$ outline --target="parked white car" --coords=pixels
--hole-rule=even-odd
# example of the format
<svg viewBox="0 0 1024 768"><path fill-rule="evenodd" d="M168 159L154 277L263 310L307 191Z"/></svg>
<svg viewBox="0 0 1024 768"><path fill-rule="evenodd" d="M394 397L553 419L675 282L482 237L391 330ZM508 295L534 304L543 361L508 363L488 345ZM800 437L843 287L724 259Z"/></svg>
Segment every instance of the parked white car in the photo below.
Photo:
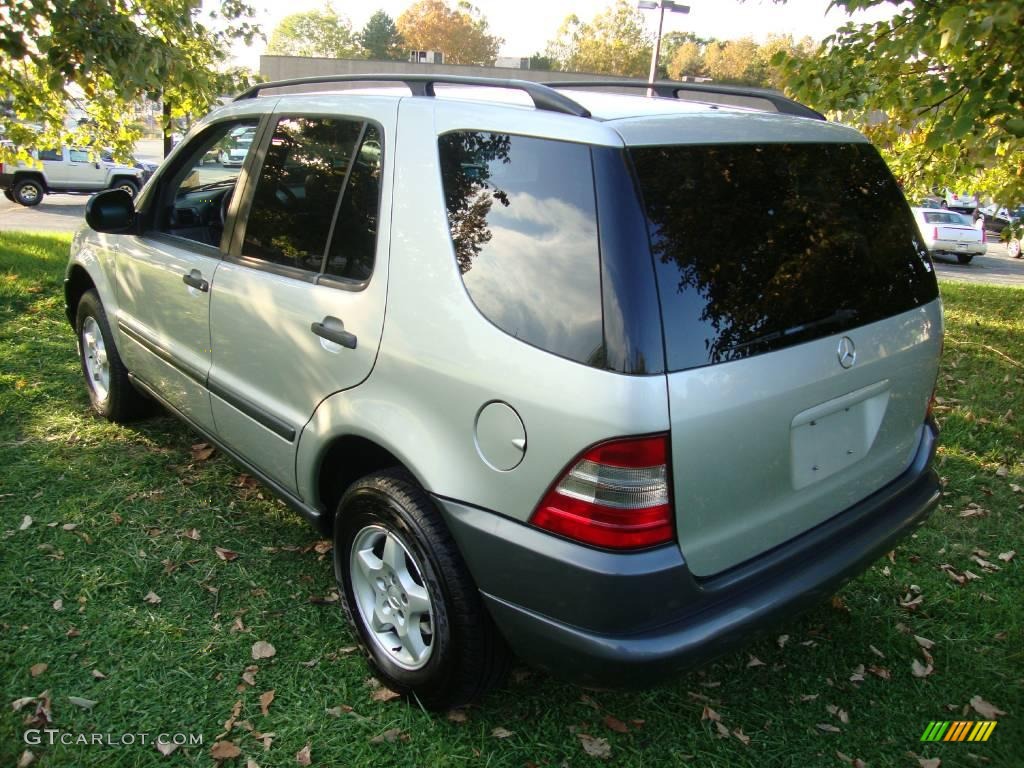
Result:
<svg viewBox="0 0 1024 768"><path fill-rule="evenodd" d="M984 255L987 249L983 231L975 226L969 216L948 210L940 210L925 208L912 208L916 222L930 254L933 258L938 255L954 256L961 264L968 264L975 255Z"/></svg>
<svg viewBox="0 0 1024 768"><path fill-rule="evenodd" d="M979 200L977 195L972 195L965 192L956 192L947 188L944 193L944 197L941 203L941 207L946 208L972 212L979 207Z"/></svg>

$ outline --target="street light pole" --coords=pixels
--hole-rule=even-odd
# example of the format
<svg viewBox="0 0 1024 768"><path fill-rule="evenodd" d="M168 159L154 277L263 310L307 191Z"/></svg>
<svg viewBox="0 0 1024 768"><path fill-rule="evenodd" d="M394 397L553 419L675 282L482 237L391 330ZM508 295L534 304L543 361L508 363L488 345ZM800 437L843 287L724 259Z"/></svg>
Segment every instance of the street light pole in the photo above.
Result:
<svg viewBox="0 0 1024 768"><path fill-rule="evenodd" d="M652 54L651 64L649 73L647 95L651 98L654 94L653 85L657 78L657 68L659 60L664 17L666 11L688 14L690 10L689 6L678 4L670 0L640 0L637 5L638 10L659 10L659 17L657 34Z"/></svg>

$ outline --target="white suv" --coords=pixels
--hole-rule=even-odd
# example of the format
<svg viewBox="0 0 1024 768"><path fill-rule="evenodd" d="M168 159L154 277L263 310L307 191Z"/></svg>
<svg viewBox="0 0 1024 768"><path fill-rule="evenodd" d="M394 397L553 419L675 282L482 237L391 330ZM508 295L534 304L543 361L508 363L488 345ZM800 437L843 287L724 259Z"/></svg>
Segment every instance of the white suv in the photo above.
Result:
<svg viewBox="0 0 1024 768"><path fill-rule="evenodd" d="M45 150L33 153L34 163L0 163L0 189L8 199L25 206L39 205L46 193L91 193L107 189L120 189L134 198L143 184L143 171L138 168L122 165L110 159L109 153L94 154L88 150L65 147L57 150Z"/></svg>
<svg viewBox="0 0 1024 768"><path fill-rule="evenodd" d="M67 312L79 338L83 372L95 409L114 420L138 414L146 393L214 441L303 515L334 537L334 569L346 612L381 681L435 709L471 700L502 679L510 653L591 685L638 684L701 662L823 598L921 524L939 499L938 478L930 466L937 434L929 411L941 346L942 319L935 274L906 202L877 151L857 131L818 119L516 81L392 75L361 80L401 80L409 87L277 94L275 84L262 84L201 122L161 167L136 203L119 191L96 194L72 249L66 284ZM201 164L208 150L242 127L255 136L239 170Z"/></svg>

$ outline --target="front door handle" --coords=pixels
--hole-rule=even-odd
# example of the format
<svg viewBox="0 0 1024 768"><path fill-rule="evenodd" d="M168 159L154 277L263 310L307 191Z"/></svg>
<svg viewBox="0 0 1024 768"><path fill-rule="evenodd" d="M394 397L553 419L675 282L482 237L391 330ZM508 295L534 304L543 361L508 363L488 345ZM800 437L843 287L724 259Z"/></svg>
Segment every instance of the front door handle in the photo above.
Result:
<svg viewBox="0 0 1024 768"><path fill-rule="evenodd" d="M353 334L345 330L343 322L339 319L332 316L327 316L320 322L313 322L310 327L311 332L322 338L340 345L349 349L355 349L357 345L357 337Z"/></svg>
<svg viewBox="0 0 1024 768"><path fill-rule="evenodd" d="M198 269L193 269L187 274L183 275L183 282L187 285L200 291L205 292L209 291L209 282L203 278L201 273Z"/></svg>

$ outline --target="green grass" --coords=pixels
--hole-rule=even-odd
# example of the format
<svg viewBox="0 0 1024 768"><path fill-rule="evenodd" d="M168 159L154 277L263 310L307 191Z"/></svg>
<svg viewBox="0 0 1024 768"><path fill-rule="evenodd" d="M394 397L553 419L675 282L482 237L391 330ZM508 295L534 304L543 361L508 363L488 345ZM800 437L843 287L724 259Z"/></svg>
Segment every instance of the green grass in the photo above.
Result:
<svg viewBox="0 0 1024 768"><path fill-rule="evenodd" d="M0 686L0 766L16 763L32 704L14 713L11 701L49 691L54 727L71 734L188 732L204 735L204 744L163 757L153 747L49 746L33 748L43 766L211 765L210 749L237 700L252 729L275 733L269 751L239 724L230 733L243 755L263 766L294 766L296 752L309 743L314 765L593 765L602 762L583 751L579 733L607 739L614 765L842 766L839 752L874 766L918 766L915 756L941 757L943 766L1024 766L1022 716L1024 556L1021 525L1024 469L1024 291L943 284L948 335L939 390L943 437L938 462L946 484L942 506L919 533L842 590L840 599L793 620L712 666L643 692L587 692L534 671L518 668L506 688L468 711L465 723L425 714L414 703L372 701L366 666L336 604L311 602L334 591L329 557L310 549L317 535L265 491L239 484L240 468L222 456L194 462L190 448L199 438L169 416L124 427L102 422L88 410L71 332L63 317L61 282L68 238L0 233ZM966 707L976 695L1006 711L989 743L922 744L918 740L929 720L983 719ZM924 680L912 676L911 661L924 659L912 635L933 639L934 672ZM707 703L726 725L750 738L722 737L701 714ZM254 663L249 650L257 639L274 643L276 657ZM866 672L862 683L849 680L857 665L885 667L890 680ZM945 564L983 577L959 585L939 567ZM990 573L969 558L976 547L1002 569ZM913 612L899 606L914 584L924 598ZM256 686L238 691L246 665L257 664ZM267 715L260 714L259 695L272 688L276 693ZM603 721L607 714L626 722L629 733L612 731ZM232 562L217 558L215 545L240 553ZM372 742L392 728L405 734L394 741ZM91 710L72 705L71 696L97 701ZM337 718L324 712L341 704L353 709ZM826 710L830 705L848 712L848 724ZM980 516L961 517L971 503L984 509ZM996 554L1014 549L1021 553L1006 564ZM163 598L156 606L143 601L149 590ZM34 679L29 668L43 662L49 667ZM496 727L513 732L507 739L491 735ZM840 733L822 732L816 724L834 725ZM195 527L199 541L183 534ZM752 655L765 665L748 667Z"/></svg>

